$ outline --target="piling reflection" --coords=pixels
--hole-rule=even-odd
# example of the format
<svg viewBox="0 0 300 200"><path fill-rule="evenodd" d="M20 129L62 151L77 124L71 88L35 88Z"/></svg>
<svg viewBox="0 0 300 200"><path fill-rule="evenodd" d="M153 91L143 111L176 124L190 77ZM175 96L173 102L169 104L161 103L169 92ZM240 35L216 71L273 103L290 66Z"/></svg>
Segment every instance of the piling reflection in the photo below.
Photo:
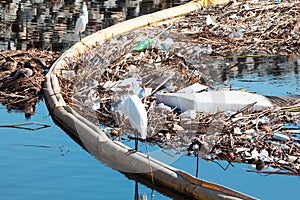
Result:
<svg viewBox="0 0 300 200"><path fill-rule="evenodd" d="M0 49L20 49L24 50L32 48L45 49L60 51L68 48L79 39L77 35L74 35L74 28L76 20L80 15L82 4L85 1L77 0L59 0L53 1L33 0L29 1L21 0L16 0L12 1L0 1ZM117 0L97 1L86 1L89 12L89 22L83 36L88 35L102 29L125 20L183 3L185 1L179 0L157 0L153 1L145 0Z"/></svg>

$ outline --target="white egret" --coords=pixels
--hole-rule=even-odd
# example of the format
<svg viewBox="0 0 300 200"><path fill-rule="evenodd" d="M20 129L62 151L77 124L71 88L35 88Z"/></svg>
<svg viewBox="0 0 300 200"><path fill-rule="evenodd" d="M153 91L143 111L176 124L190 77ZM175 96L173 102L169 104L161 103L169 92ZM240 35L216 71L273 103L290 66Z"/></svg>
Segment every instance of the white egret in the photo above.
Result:
<svg viewBox="0 0 300 200"><path fill-rule="evenodd" d="M84 2L82 9L83 14L77 19L75 26L75 34L79 34L80 39L81 41L81 33L85 31L87 23L88 23L88 12L86 4Z"/></svg>
<svg viewBox="0 0 300 200"><path fill-rule="evenodd" d="M138 146L138 137L139 137L144 140L146 139L147 133L147 126L148 122L147 117L147 113L145 107L141 101L141 99L136 95L128 95L124 101L121 105L120 108L121 112L127 116L132 127L133 128L137 131L136 135L135 146L135 150L137 150Z"/></svg>

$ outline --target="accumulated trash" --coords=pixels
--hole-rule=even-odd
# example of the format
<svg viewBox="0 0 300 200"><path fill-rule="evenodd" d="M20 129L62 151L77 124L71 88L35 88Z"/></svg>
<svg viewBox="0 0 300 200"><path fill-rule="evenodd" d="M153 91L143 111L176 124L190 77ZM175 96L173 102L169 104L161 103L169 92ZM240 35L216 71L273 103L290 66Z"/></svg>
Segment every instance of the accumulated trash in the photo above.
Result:
<svg viewBox="0 0 300 200"><path fill-rule="evenodd" d="M17 51L1 51L0 54L0 100L2 104L6 106L8 110L15 109L23 111L25 113L25 117L30 117L35 111L35 104L41 99L43 90L41 89L43 88L42 84L44 81L44 77L48 70L50 65L60 54L56 52L44 51L39 51L35 49L24 51L19 50Z"/></svg>
<svg viewBox="0 0 300 200"><path fill-rule="evenodd" d="M158 145L162 148L175 149L188 148L195 139L205 146L196 151L190 148L188 155L201 155L204 159L213 160L227 160L231 162L238 162L256 165L255 169L262 170L266 167L272 167L276 169L286 170L295 175L299 173L300 164L299 159L300 153L299 132L295 131L300 129L299 122L300 112L299 97L277 97L265 96L242 91L210 89L209 85L202 81L207 78L184 58L171 53L167 54L158 49L151 48L144 51L142 58L140 52L133 52L130 57L122 55L104 69L103 68L101 74L92 75L98 84L97 90L91 89L88 84L83 88L89 88L73 95L71 105L93 122L112 128L121 128L123 135L135 133L127 118L118 110L126 95L137 94L145 106L148 117L147 141ZM148 64L153 60L161 56L160 65ZM89 107L87 103L91 101L98 106ZM296 125L293 130L286 128L287 125ZM131 64L137 66L133 72L130 68ZM68 80L65 76L61 76L62 82ZM77 76L72 80L75 87ZM184 68L180 67L180 63L185 63ZM171 100L165 97L172 96ZM96 114L92 115L96 109Z"/></svg>
<svg viewBox="0 0 300 200"><path fill-rule="evenodd" d="M249 1L231 1L225 4L210 6L204 9L200 9L196 12L187 15L181 20L174 23L175 28L174 31L181 32L185 37L189 37L192 41L201 44L210 44L212 47L212 55L221 55L226 56L238 53L239 54L283 54L287 55L293 53L300 55L299 42L300 36L299 1L284 1L279 4L275 1L266 1L264 0L257 2ZM291 16L289 13L295 13Z"/></svg>
<svg viewBox="0 0 300 200"><path fill-rule="evenodd" d="M297 3L291 2L277 4L264 1L258 3L246 2L231 2L225 5L209 7L163 25L134 31L104 42L95 47L89 55L80 55L78 62L70 62L67 71L76 72L70 76L65 74L60 77L64 99L71 106L79 113L94 123L110 131L106 134L113 139L123 140L126 135L131 135L129 139L133 137L136 130L130 125L130 120L122 114L120 108L126 96L131 95L137 96L145 107L148 124L146 141L157 145L163 149L186 150L188 156L196 155L208 160L226 160L230 162L235 162L252 164L257 171L263 171L267 168L283 170L293 175L300 175L300 145L299 141L300 125L300 101L298 96L292 97L281 97L267 96L256 94L252 91L236 90L229 88L215 87L214 81L203 73L203 69L222 56L253 53L258 54L291 54L300 55L298 45L299 36L295 35L300 30L284 31L292 28L291 23L298 24L295 18L284 13L296 10ZM295 39L282 40L283 35ZM101 58L101 62L93 62L95 57ZM206 57L207 53L216 57ZM228 65L232 70L236 65ZM287 21L282 19L291 19Z"/></svg>
<svg viewBox="0 0 300 200"><path fill-rule="evenodd" d="M192 84L192 85L185 88L181 89L176 92L180 93L195 93L204 91L208 89L208 86L199 84L200 83L194 83L196 84Z"/></svg>
<svg viewBox="0 0 300 200"><path fill-rule="evenodd" d="M214 112L217 110L226 111L228 110L233 111L237 111L247 106L249 106L248 110L261 110L272 106L272 102L265 97L261 95L238 91L204 91L206 92L194 93L189 93L188 95L184 93L157 93L156 98L158 103L163 103L172 107L176 107L182 111L191 110L189 109L195 110L199 112Z"/></svg>
<svg viewBox="0 0 300 200"><path fill-rule="evenodd" d="M140 52L144 50L149 47L150 47L150 45L154 42L149 38L147 38L145 39L136 45L133 49L133 51Z"/></svg>

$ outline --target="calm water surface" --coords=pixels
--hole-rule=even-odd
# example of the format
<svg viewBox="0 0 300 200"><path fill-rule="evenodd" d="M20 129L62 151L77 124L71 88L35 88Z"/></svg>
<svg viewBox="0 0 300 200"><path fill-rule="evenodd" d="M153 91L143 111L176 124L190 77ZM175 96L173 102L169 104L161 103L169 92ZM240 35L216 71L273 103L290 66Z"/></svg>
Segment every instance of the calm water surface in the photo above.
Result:
<svg viewBox="0 0 300 200"><path fill-rule="evenodd" d="M36 109L36 113L30 119L26 120L23 113L15 111L8 112L4 106L0 106L0 125L15 124L27 122L38 122L50 125L49 128L33 131L9 128L0 128L0 199L8 200L33 199L134 199L136 193L147 195L147 198L157 200L170 198L141 184L137 184L120 173L102 164L73 141L68 135L55 125L49 115L44 102L40 102ZM17 1L9 3L0 0L0 11L7 14L1 16L0 48L4 49L11 48L20 48L25 49L33 46L44 48L50 47L57 50L62 50L76 41L76 35L73 41L67 40L68 36L72 36L72 28L81 8L81 1L58 1ZM200 160L200 178L223 185L262 199L298 199L300 181L299 177L273 175L264 177L256 174L244 171L252 166L236 164L225 171L214 163ZM239 69L224 72L221 81L238 88L243 88L263 94L270 95L286 95L290 93L299 94L300 77L298 64L285 61L274 64L272 62L255 69L250 64ZM148 7L144 6L148 2L142 1L112 1L92 1L87 3L91 9L91 24L85 35L110 25L116 21L137 16L137 11L161 9L162 4L155 4L151 1ZM171 165L195 175L195 159L183 156ZM6 30L10 28L14 21L20 21L18 27L24 27L20 30L28 30L27 38L20 34L18 39L15 32ZM42 38L40 43L33 37ZM19 12L20 18L14 17ZM117 18L122 13L123 18ZM97 20L102 16L104 20ZM105 14L105 10L111 14ZM225 161L220 163L226 165Z"/></svg>
<svg viewBox="0 0 300 200"><path fill-rule="evenodd" d="M0 49L26 49L34 47L41 49L48 49L60 51L69 48L80 38L74 34L74 28L76 20L82 13L82 0L57 0L53 1L35 0L14 0L12 1L0 1ZM93 0L91 1L84 1L87 5L89 13L89 20L86 31L82 34L85 36L124 20L170 7L183 3L186 0L157 0L153 1L149 0L101 0L99 1Z"/></svg>

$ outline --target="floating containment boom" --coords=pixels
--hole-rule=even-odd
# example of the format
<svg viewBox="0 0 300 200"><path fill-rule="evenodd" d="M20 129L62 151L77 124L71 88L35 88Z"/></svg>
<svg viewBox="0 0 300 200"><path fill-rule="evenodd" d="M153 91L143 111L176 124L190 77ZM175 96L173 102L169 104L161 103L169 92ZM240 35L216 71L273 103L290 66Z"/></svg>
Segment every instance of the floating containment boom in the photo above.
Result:
<svg viewBox="0 0 300 200"><path fill-rule="evenodd" d="M176 7L140 17L120 23L91 35L83 39L65 52L52 66L46 77L45 86L45 97L48 108L52 116L53 120L90 153L99 160L110 167L119 171L127 176L132 175L140 177L147 183L158 190L163 188L171 192L196 199L230 199L234 200L243 199L256 199L247 195L219 185L201 180L185 172L158 161L139 152L133 153L128 152L130 148L121 143L110 140L106 135L103 130L80 115L65 103L62 93L59 78L62 70L73 60L79 58L81 54L85 53L101 42L125 32L126 32L153 24L194 11L201 8L208 1L196 1L182 6Z"/></svg>

